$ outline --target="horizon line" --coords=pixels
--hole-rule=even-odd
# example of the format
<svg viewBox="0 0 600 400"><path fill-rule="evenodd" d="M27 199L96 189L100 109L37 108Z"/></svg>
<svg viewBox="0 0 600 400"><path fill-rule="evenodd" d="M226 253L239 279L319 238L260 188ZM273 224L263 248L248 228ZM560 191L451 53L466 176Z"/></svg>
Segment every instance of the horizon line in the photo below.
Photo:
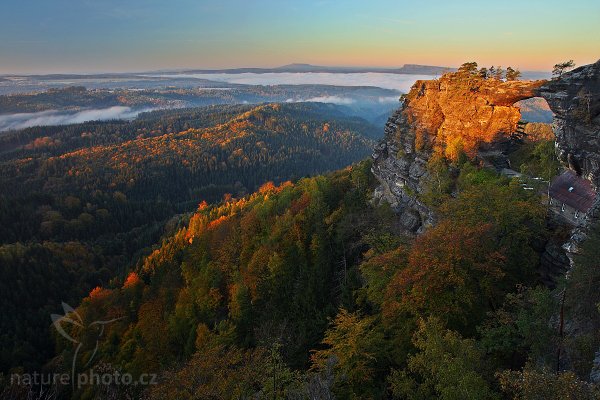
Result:
<svg viewBox="0 0 600 400"><path fill-rule="evenodd" d="M407 63L397 66L392 66L362 65L358 66L350 65L337 65L315 64L295 62L276 66L265 67L247 66L224 67L220 68L192 67L182 67L164 68L149 70L106 70L79 72L71 72L67 71L61 72L44 72L30 73L4 72L0 73L0 77L23 76L75 75L81 76L102 75L137 74L162 73L174 72L197 71L213 71L217 72L224 71L230 71L244 69L266 70L281 69L286 67L301 66L323 68L358 69L378 69L383 73L403 68L406 66L415 66L452 69L457 69L457 66L448 66L413 63ZM552 71L548 70L543 70L528 69L520 71L526 73L548 73ZM311 73L306 71L285 71L288 73ZM340 72L330 72L334 74ZM372 72L377 73L377 71Z"/></svg>

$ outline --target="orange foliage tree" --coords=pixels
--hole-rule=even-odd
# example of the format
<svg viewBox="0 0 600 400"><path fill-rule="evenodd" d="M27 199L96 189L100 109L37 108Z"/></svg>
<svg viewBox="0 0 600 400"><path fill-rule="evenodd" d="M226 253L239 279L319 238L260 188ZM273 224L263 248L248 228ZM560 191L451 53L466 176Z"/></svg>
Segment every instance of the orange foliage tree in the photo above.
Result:
<svg viewBox="0 0 600 400"><path fill-rule="evenodd" d="M494 238L491 233L490 225L472 226L458 225L448 221L444 221L428 231L416 240L408 258L408 265L396 273L387 288L383 311L384 315L389 317L399 312L407 312L413 315L434 315L448 322L450 326L465 327L473 315L481 315L481 309L486 307L488 300L494 297L496 285L503 275L502 269L505 259L501 252L496 248Z"/></svg>

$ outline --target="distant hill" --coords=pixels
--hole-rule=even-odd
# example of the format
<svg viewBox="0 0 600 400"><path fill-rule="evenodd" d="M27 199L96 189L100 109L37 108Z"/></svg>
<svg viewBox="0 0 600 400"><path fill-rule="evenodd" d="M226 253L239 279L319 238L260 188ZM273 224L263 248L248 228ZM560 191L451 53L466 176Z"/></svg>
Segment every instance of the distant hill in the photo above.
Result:
<svg viewBox="0 0 600 400"><path fill-rule="evenodd" d="M245 68L223 69L200 69L181 71L177 71L182 74L199 73L205 74L216 73L228 73L232 74L239 73L312 73L318 72L325 73L389 73L397 74L440 75L446 72L456 71L455 68L439 66L433 66L413 64L406 64L402 67L396 68L362 67L328 66L318 66L309 64L295 63L273 68Z"/></svg>
<svg viewBox="0 0 600 400"><path fill-rule="evenodd" d="M253 190L267 180L281 181L296 177L337 169L364 158L369 154L377 129L362 118L347 117L336 105L319 103L289 103L255 106L220 106L187 110L159 111L143 115L139 120L123 123L92 123L52 128L33 128L6 135L3 141L20 142L23 147L2 156L7 161L0 169L4 170L2 185L11 188L6 194L25 194L43 190L48 193L83 196L97 190L119 190L140 200L150 196L159 195L174 202L218 199L237 182L244 192ZM19 136L28 137L23 141L17 140ZM37 132L46 132L45 136L39 136ZM145 168L136 168L141 162Z"/></svg>

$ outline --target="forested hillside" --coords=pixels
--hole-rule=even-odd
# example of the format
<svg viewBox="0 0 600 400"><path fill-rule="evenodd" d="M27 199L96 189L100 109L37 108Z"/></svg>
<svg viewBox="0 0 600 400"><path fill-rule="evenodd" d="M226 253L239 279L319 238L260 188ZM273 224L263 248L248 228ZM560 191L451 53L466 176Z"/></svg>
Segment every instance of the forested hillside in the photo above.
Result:
<svg viewBox="0 0 600 400"><path fill-rule="evenodd" d="M267 181L281 182L344 167L367 156L373 144L370 137L375 129L363 120L347 118L330 104L297 104L218 107L150 113L132 122L90 123L58 127L43 127L14 132L2 137L4 144L12 143L2 156L0 166L0 281L3 286L0 295L5 312L0 316L0 365L3 372L21 366L28 370L39 367L54 354L49 327L49 314L60 311L61 300L74 305L94 287L107 285L112 279L121 277L141 255L149 253L162 236L172 234L199 203L241 198Z"/></svg>
<svg viewBox="0 0 600 400"><path fill-rule="evenodd" d="M573 372L554 374L561 337L552 317L557 314L563 284L554 292L538 284L536 244L547 235L544 222L546 210L536 194L523 190L519 184L463 159L455 164L443 159L430 166L438 223L414 240L400 234L398 219L386 204L375 206L371 201L375 183L367 161L339 172L280 185L266 184L248 198L228 200L216 206L201 205L185 227L179 230L125 277L93 290L77 310L84 322L121 318L106 328L106 338L93 358L96 367L134 374L159 373L158 384L146 388L82 386L74 398L87 398L101 389L104 396L146 395L152 398L380 398L385 397L414 399L595 398L594 388L580 379L591 361L587 352L581 352ZM599 301L593 292L575 289L598 276L583 262L576 277L569 282L566 290L580 293L563 307L566 318L584 312L578 304ZM54 361L56 367L73 357L74 346L58 337L62 356ZM82 340L90 334L88 328L64 325L70 334ZM583 252L589 260L597 251L590 242ZM92 358L93 345L80 354L83 360ZM586 338L589 347L598 342L596 336ZM435 168L454 173L433 175ZM574 349L583 343L571 343Z"/></svg>

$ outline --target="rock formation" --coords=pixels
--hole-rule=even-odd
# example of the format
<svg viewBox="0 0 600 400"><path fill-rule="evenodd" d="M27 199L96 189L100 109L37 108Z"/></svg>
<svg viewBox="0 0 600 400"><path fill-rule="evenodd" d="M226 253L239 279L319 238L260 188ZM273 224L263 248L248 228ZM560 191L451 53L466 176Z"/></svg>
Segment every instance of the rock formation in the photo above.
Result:
<svg viewBox="0 0 600 400"><path fill-rule="evenodd" d="M417 81L403 100L403 105L389 119L385 127L385 136L375 148L373 155L373 172L381 184L376 193L376 199L386 199L399 214L401 222L408 232L418 233L434 222L434 214L414 195L423 192L423 181L428 177L427 166L432 154L438 152L451 159L461 151L472 157L516 131L521 115L518 107L514 105L518 101L534 97L544 97L555 114L553 129L556 136L557 155L565 167L572 169L590 181L596 189L600 186L600 61L564 74L560 79L549 81L502 81L495 79L483 79L472 73L458 72L447 74L436 80ZM600 218L600 203L590 211L590 217Z"/></svg>
<svg viewBox="0 0 600 400"><path fill-rule="evenodd" d="M596 189L600 186L600 60L594 64L581 67L564 74L561 79L549 81L538 90L538 95L545 98L554 114L553 129L556 136L557 155L563 164L589 180Z"/></svg>
<svg viewBox="0 0 600 400"><path fill-rule="evenodd" d="M387 200L399 214L401 223L409 232L418 233L434 222L434 214L413 195L424 191L423 181L428 176L427 165L432 153L438 152L451 159L462 151L474 157L479 149L515 132L520 116L519 108L513 105L518 101L536 96L536 90L546 81L513 81L505 82L495 79L484 79L472 74L457 72L443 75L440 79L416 82L409 93L404 97L402 107L390 117L385 127L385 136L375 149L373 156L373 172L381 183L375 197Z"/></svg>
<svg viewBox="0 0 600 400"><path fill-rule="evenodd" d="M385 137L375 148L373 155L374 161L372 171L382 185L375 190L375 198L385 200L399 213L401 225L409 232L419 233L427 226L433 224L433 213L413 195L422 191L421 179L427 172L426 167L429 154L415 150L415 130L408 122L401 107L388 120L385 127Z"/></svg>
<svg viewBox="0 0 600 400"><path fill-rule="evenodd" d="M584 178L589 180L597 192L600 185L600 60L594 64L581 67L564 74L560 79L549 81L538 90L539 96L545 98L555 115L553 122L553 130L556 137L557 156L564 166L573 170ZM600 219L600 200L597 195L595 203L586 216L588 223L574 231L570 240L564 245L571 262L579 244L585 239L585 233L588 225Z"/></svg>

